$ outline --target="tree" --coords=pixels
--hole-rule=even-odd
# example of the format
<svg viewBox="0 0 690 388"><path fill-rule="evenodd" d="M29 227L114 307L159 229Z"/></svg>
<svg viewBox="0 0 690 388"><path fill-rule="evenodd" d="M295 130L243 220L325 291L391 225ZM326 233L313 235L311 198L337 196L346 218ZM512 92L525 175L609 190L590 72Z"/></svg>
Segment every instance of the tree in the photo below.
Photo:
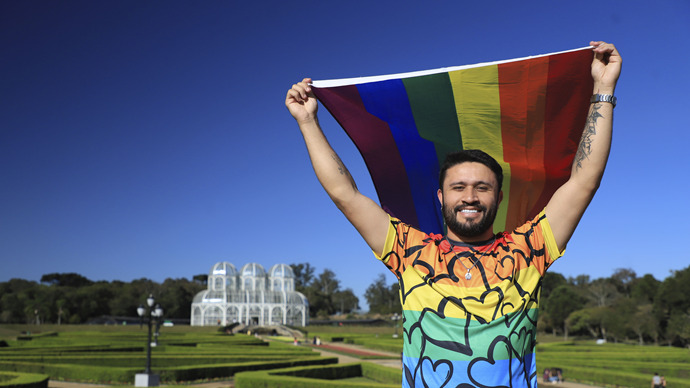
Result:
<svg viewBox="0 0 690 388"><path fill-rule="evenodd" d="M63 307L67 304L65 299L58 299L56 303L58 320L57 319L57 324L60 325L62 324L62 317L69 314L69 312Z"/></svg>
<svg viewBox="0 0 690 388"><path fill-rule="evenodd" d="M18 293L5 293L3 292L0 298L0 322L5 323L24 323L24 305Z"/></svg>
<svg viewBox="0 0 690 388"><path fill-rule="evenodd" d="M583 274L579 275L574 278L570 278L568 279L570 284L574 286L582 288L587 286L590 282L590 278L589 275L588 275Z"/></svg>
<svg viewBox="0 0 690 388"><path fill-rule="evenodd" d="M359 301L357 297L352 290L349 288L343 291L337 291L333 296L333 302L338 309L341 314L348 314L359 308Z"/></svg>
<svg viewBox="0 0 690 388"><path fill-rule="evenodd" d="M619 293L627 297L631 297L631 290L633 284L637 278L637 276L634 270L627 268L617 268L611 277L611 282L616 288Z"/></svg>
<svg viewBox="0 0 690 388"><path fill-rule="evenodd" d="M653 306L652 304L644 304L642 305L638 305L632 319L628 320L627 325L637 336L639 345L643 345L645 336L653 339L655 343L658 343L658 322L652 314Z"/></svg>
<svg viewBox="0 0 690 388"><path fill-rule="evenodd" d="M50 285L68 287L80 287L87 286L93 283L92 281L85 277L79 274L75 273L49 273L51 274L46 274L41 277L41 283L47 283Z"/></svg>
<svg viewBox="0 0 690 388"><path fill-rule="evenodd" d="M683 270L673 272L673 275L663 281L658 288L655 300L666 313L668 317L674 312L678 312L685 313L690 307L690 298L686 297L690 294L690 267Z"/></svg>
<svg viewBox="0 0 690 388"><path fill-rule="evenodd" d="M325 296L331 297L335 292L339 290L340 285L340 281L336 277L335 273L328 269L324 269L324 270L312 284L319 289Z"/></svg>
<svg viewBox="0 0 690 388"><path fill-rule="evenodd" d="M566 324L569 334L577 334L578 332L585 331L595 338L600 338L600 332L599 327L601 323L601 311L602 307L590 307L578 310L571 313L566 320Z"/></svg>
<svg viewBox="0 0 690 388"><path fill-rule="evenodd" d="M164 309L165 316L178 318L189 319L191 316L191 306L194 296L199 292L206 288L197 282L191 282L184 278L175 279L167 278L160 287L159 295L155 296L157 300Z"/></svg>
<svg viewBox="0 0 690 388"><path fill-rule="evenodd" d="M608 306L612 305L615 299L620 295L614 285L607 279L597 279L589 284L587 287L587 296L595 306Z"/></svg>
<svg viewBox="0 0 690 388"><path fill-rule="evenodd" d="M194 282L204 287L204 288L207 287L208 279L208 275L206 274L199 274L193 276L193 282Z"/></svg>
<svg viewBox="0 0 690 388"><path fill-rule="evenodd" d="M667 337L675 345L684 347L690 345L690 314L676 311L671 316L668 322L667 331Z"/></svg>
<svg viewBox="0 0 690 388"><path fill-rule="evenodd" d="M634 317L637 310L637 306L631 298L623 297L619 297L609 306L602 307L603 311L601 323L601 330L603 338L612 338L616 342L626 340L630 333L630 322Z"/></svg>
<svg viewBox="0 0 690 388"><path fill-rule="evenodd" d="M671 344L681 345L684 344L683 333L682 316L686 315L690 309L690 298L686 297L690 294L690 267L683 270L675 271L659 285L654 300L654 305L655 315L660 319L660 326L665 339Z"/></svg>
<svg viewBox="0 0 690 388"><path fill-rule="evenodd" d="M547 271L542 280L541 293L542 297L549 295L553 290L562 285L568 284L564 276L560 274L555 272Z"/></svg>
<svg viewBox="0 0 690 388"><path fill-rule="evenodd" d="M308 263L290 264L295 276L295 289L305 295L309 302L310 317L326 317L333 314L342 308L351 311L356 308L358 304L358 300L351 290L340 291L340 282L337 278L335 273L329 269L325 269L316 277L314 276L315 268Z"/></svg>
<svg viewBox="0 0 690 388"><path fill-rule="evenodd" d="M365 297L369 305L369 313L389 314L403 311L402 310L399 294L399 284L396 282L392 284L388 285L384 274L379 274L373 283L365 290Z"/></svg>
<svg viewBox="0 0 690 388"><path fill-rule="evenodd" d="M324 269L322 273L315 279L311 283L307 288L310 290L308 298L310 306L310 311L317 316L321 316L323 317L334 314L337 310L333 300L335 294L339 291L340 283L334 272L328 269Z"/></svg>
<svg viewBox="0 0 690 388"><path fill-rule="evenodd" d="M543 307L549 316L552 324L554 328L557 327L563 328L564 337L567 339L568 333L568 328L566 324L566 320L571 313L580 309L584 304L580 296L570 284L559 286L551 292L551 294L544 300Z"/></svg>
<svg viewBox="0 0 690 388"><path fill-rule="evenodd" d="M300 263L298 264L290 264L290 268L291 267L295 276L295 289L300 292L304 292L307 287L309 287L314 278L315 268L309 263Z"/></svg>
<svg viewBox="0 0 690 388"><path fill-rule="evenodd" d="M653 303L656 294L659 286L662 283L657 280L650 274L647 274L642 277L634 280L631 286L631 297L635 300L641 303Z"/></svg>

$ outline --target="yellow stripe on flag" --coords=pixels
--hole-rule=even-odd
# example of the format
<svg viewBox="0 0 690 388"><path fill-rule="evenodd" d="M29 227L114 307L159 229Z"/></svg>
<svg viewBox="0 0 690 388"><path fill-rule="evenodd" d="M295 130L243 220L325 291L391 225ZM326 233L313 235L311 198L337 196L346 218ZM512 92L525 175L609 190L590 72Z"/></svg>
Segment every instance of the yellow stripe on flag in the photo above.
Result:
<svg viewBox="0 0 690 388"><path fill-rule="evenodd" d="M504 178L502 188L504 195L494 225L494 231L504 231L509 200L510 184L510 166L503 162L503 147L501 129L501 122L500 99L498 83L498 67L494 65L456 71L449 73L454 96L463 145L463 149L480 149L487 153L497 160L503 169Z"/></svg>

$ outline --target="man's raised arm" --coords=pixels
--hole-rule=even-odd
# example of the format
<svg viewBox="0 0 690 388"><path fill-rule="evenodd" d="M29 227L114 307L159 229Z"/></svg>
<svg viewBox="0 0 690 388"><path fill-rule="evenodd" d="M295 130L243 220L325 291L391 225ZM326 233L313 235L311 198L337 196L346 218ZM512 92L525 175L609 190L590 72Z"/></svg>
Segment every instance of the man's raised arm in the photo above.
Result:
<svg viewBox="0 0 690 388"><path fill-rule="evenodd" d="M612 135L613 109L613 102L595 102L591 105L579 146L575 156L569 180L555 192L546 207L546 213L559 249L563 250L566 246L582 216L598 188L604 172L610 150ZM589 42L594 48L594 59L592 64L591 71L594 82L593 95L614 95L616 84L620 74L622 61L618 52L612 44L601 42ZM601 97L605 101L608 97Z"/></svg>
<svg viewBox="0 0 690 388"><path fill-rule="evenodd" d="M295 84L288 92L286 98L286 106L297 122L304 138L314 171L321 184L336 205L353 225L376 254L381 255L383 250L388 229L389 217L374 201L360 193L350 173L330 145L319 125L317 115L318 103L309 86L311 79L306 78L301 82Z"/></svg>

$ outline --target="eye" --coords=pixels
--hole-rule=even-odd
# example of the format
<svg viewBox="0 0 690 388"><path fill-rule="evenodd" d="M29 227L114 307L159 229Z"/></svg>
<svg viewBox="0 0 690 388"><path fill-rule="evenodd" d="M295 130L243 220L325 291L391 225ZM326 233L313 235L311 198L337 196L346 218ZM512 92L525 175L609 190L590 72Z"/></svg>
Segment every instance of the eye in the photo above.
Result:
<svg viewBox="0 0 690 388"><path fill-rule="evenodd" d="M484 185L481 185L477 186L477 191L484 192L489 191L490 188L488 186Z"/></svg>

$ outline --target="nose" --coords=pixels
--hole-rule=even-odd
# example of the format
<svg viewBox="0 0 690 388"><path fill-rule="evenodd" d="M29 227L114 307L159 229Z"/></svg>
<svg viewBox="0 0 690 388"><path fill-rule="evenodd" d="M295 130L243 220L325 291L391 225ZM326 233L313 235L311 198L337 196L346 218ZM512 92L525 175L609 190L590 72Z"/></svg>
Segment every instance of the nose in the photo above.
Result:
<svg viewBox="0 0 690 388"><path fill-rule="evenodd" d="M463 191L461 199L464 203L469 204L479 203L478 202L478 198L477 193L475 189L471 187L470 187Z"/></svg>

